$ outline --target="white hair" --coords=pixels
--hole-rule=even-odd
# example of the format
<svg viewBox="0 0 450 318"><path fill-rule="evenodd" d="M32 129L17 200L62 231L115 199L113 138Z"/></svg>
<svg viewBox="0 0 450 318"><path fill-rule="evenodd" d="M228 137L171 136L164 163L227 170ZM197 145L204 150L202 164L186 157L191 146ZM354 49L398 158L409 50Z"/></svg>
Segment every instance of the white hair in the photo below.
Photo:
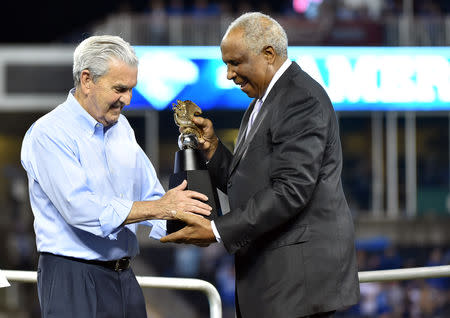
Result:
<svg viewBox="0 0 450 318"><path fill-rule="evenodd" d="M119 36L103 35L98 36L92 36L82 41L77 47L74 52L73 69L74 86L77 87L80 83L81 72L86 69L90 71L94 82L100 77L106 74L109 69L109 62L114 59L117 59L126 63L131 66L137 67L138 63L138 59L133 48Z"/></svg>
<svg viewBox="0 0 450 318"><path fill-rule="evenodd" d="M255 54L259 54L265 46L272 46L278 55L285 58L287 57L287 51L288 41L286 33L282 26L275 20L269 16L258 12L248 12L235 19L229 26L224 36L224 39L232 29L243 29L243 36L248 48Z"/></svg>

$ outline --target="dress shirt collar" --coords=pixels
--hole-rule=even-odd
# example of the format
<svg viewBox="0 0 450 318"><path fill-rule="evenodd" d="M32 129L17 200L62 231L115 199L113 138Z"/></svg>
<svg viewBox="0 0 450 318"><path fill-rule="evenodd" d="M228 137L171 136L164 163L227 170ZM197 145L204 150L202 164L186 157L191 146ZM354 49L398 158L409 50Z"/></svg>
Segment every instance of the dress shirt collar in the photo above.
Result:
<svg viewBox="0 0 450 318"><path fill-rule="evenodd" d="M274 85L282 75L292 63L292 62L288 57L285 61L277 71L270 82L268 87L265 92L262 98L261 99L261 104L264 103L264 102L270 91Z"/></svg>
<svg viewBox="0 0 450 318"><path fill-rule="evenodd" d="M96 126L98 122L85 110L74 96L75 92L75 88L73 88L69 91L66 103L66 108L74 114L76 119L77 125L79 125L82 130L86 131L90 135L94 134Z"/></svg>
<svg viewBox="0 0 450 318"><path fill-rule="evenodd" d="M67 108L74 113L79 120L77 120L77 125L80 125L82 129L86 131L91 137L99 127L104 128L102 124L100 123L94 118L83 108L74 95L76 89L72 88L69 93L66 102ZM112 126L107 128L111 128L113 125Z"/></svg>

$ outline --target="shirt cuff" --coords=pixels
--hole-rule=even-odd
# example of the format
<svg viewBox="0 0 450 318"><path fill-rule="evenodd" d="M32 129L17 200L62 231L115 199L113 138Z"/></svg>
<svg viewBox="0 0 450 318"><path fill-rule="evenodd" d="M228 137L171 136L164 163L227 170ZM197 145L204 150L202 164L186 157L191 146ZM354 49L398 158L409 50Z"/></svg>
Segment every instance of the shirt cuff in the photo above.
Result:
<svg viewBox="0 0 450 318"><path fill-rule="evenodd" d="M110 208L106 209L99 217L100 227L102 232L104 236L112 240L116 240L117 236L121 229L120 227L123 223L129 214L132 207L133 201L118 198L114 197L110 203Z"/></svg>
<svg viewBox="0 0 450 318"><path fill-rule="evenodd" d="M221 243L222 241L219 233L215 225L214 221L211 221L211 226L214 234L216 238L217 242Z"/></svg>
<svg viewBox="0 0 450 318"><path fill-rule="evenodd" d="M148 222L152 225L152 227L149 236L151 238L156 239L158 240L167 235L167 226L166 228L167 221L165 220L152 220Z"/></svg>

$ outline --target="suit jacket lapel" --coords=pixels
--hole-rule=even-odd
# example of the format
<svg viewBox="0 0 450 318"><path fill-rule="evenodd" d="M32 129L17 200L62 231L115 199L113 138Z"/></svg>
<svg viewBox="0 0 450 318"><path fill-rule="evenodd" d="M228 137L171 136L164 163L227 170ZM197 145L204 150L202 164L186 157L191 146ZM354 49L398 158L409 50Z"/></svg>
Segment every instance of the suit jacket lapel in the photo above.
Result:
<svg viewBox="0 0 450 318"><path fill-rule="evenodd" d="M240 160L245 154L249 143L253 138L261 123L266 115L269 108L271 107L265 101L262 105L260 110L251 128L251 130L247 136L247 138L245 137L248 127L248 123L249 117L252 111L256 101L256 98L250 106L244 115L244 116L238 136L238 140L235 152L232 160L230 165L229 174L231 175ZM244 122L245 122L245 126L243 127Z"/></svg>
<svg viewBox="0 0 450 318"><path fill-rule="evenodd" d="M285 81L286 81L296 72L301 69L300 68L297 63L293 62L275 84L272 88L266 99L261 107L261 109L255 120L253 124L252 130L248 134L247 138L245 138L247 127L250 115L256 103L256 99L253 100L247 109L242 120L238 135L236 146L232 160L229 169L229 175L231 175L239 162L246 152L249 143L253 138L260 125L267 114L269 109L277 106L272 104L279 88L286 85Z"/></svg>
<svg viewBox="0 0 450 318"><path fill-rule="evenodd" d="M252 112L256 102L256 99L254 99L249 106L244 114L239 130L237 138L236 146L234 151L234 155L236 155L242 147L243 142L244 142L248 124L249 118Z"/></svg>
<svg viewBox="0 0 450 318"><path fill-rule="evenodd" d="M248 134L246 139L244 141L243 148L247 148L250 142L253 138L260 125L267 113L269 108L270 108L269 104L271 104L267 101L265 101L262 105L260 110L255 119L251 128L251 130Z"/></svg>
<svg viewBox="0 0 450 318"><path fill-rule="evenodd" d="M239 130L236 145L234 150L234 154L229 168L229 172L231 175L231 172L239 161L241 157L243 148L243 146L246 134L249 118L252 112L256 102L255 98L250 104L245 113L244 114Z"/></svg>

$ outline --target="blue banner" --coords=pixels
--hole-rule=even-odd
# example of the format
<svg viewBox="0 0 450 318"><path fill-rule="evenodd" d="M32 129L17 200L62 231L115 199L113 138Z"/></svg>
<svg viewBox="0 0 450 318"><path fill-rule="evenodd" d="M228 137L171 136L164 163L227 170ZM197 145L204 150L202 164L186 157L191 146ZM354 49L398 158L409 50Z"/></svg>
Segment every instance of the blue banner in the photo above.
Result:
<svg viewBox="0 0 450 318"><path fill-rule="evenodd" d="M297 63L326 89L337 111L427 111L450 110L450 48L446 47L290 47L288 50L289 58ZM178 100L192 100L204 110L213 109L245 109L251 100L233 82L226 79L226 65L221 61L220 47L185 47L175 46L165 47L135 46L136 52L139 58L139 67L138 84L134 90L131 105L132 109L152 108L160 110L170 107Z"/></svg>

